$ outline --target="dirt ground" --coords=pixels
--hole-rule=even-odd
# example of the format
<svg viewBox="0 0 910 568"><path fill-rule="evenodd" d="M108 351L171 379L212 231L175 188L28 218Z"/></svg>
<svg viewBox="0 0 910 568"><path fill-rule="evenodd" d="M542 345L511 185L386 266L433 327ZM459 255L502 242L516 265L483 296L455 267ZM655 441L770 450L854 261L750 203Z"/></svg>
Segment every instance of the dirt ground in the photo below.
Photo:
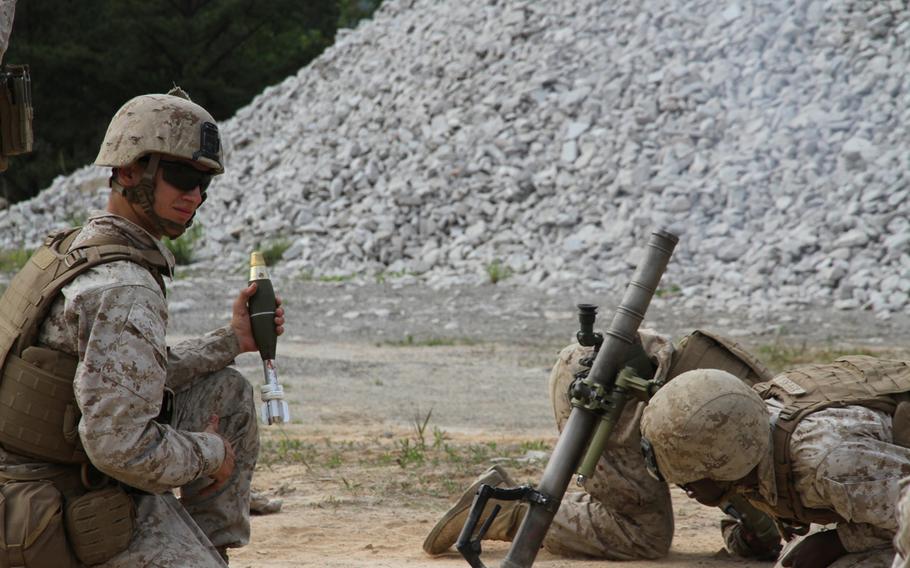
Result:
<svg viewBox="0 0 910 568"><path fill-rule="evenodd" d="M279 372L288 394L294 422L284 427L263 427L261 459L254 480L255 488L283 501L281 513L253 518L252 544L231 552L232 567L378 567L450 568L468 566L455 551L434 559L423 554L420 544L433 524L481 471L500 462L520 481L537 483L556 436L545 384L557 351L575 335L574 302L595 300L596 292L555 294L513 286L491 285L435 290L414 282L302 282L289 280L276 284L289 310L287 332L279 344ZM732 315L674 311L672 300L653 303L646 324L677 337L698 326L730 334L773 366L825 359L856 350L905 357L910 355L900 340L909 328L906 318L876 319L873 314L786 311L746 321ZM674 489L676 531L671 555L659 561L623 562L624 567L659 565L681 568L729 565L770 566L731 558L724 552L719 527L720 511L702 507ZM173 341L226 322L235 287L194 276L176 281L171 292ZM558 558L541 551L535 566L584 568L603 565L604 561ZM259 357L249 353L238 358L237 364L255 384L262 379ZM505 543L484 543L485 564L498 567L508 547Z"/></svg>
<svg viewBox="0 0 910 568"><path fill-rule="evenodd" d="M462 467L436 463L429 456L426 464L399 465L394 459L383 462L381 449L365 458L370 451L358 446L356 457L342 450L341 465L332 465L328 461L303 465L282 463L260 467L254 479L255 487L283 500L283 508L280 514L254 517L252 544L231 552L231 565L246 567L372 567L454 568L468 566L455 550L432 559L422 552L421 543L434 523L473 478L466 471L481 471L489 461L478 460ZM728 565L732 562L742 566L765 566L769 564L731 559L724 550L719 528L720 512L700 506L675 489L673 495L676 514L676 534L671 554L661 561L623 562L623 566L634 567L656 565L683 567ZM292 426L287 431L288 437L309 441L319 447L343 447L363 435L346 428L310 429ZM604 565L603 561L559 558L542 550L534 566L554 568L584 568ZM505 466L522 482L539 480L543 463L526 464L516 459L504 459ZM485 542L483 559L488 566L498 566L507 551L507 543ZM504 444L501 436L458 437L450 442L461 449L471 445ZM503 453L509 455L521 441L507 440ZM332 460L327 452L319 450L311 458ZM400 445L388 444L390 454L400 455ZM398 432L396 440L413 436L413 432ZM451 473L441 478L439 470ZM380 438L389 434L376 432Z"/></svg>
<svg viewBox="0 0 910 568"><path fill-rule="evenodd" d="M421 544L427 533L452 500L449 486L432 473L432 464L401 467L396 463L366 465L362 461L330 468L324 464L307 466L288 464L261 467L254 480L256 487L282 499L284 504L281 514L253 517L253 536L251 545L231 553L231 566L252 567L369 567L460 568L468 565L454 550L435 559L422 553ZM671 555L659 562L623 562L623 566L635 567L655 564L680 567L726 565L733 561L742 566L760 566L764 564L735 561L724 552L718 526L720 513L697 505L675 489L676 535ZM558 568L603 566L603 561L559 558L542 551L534 566ZM506 466L524 481L539 480L542 464L529 467L513 460L506 460ZM498 566L507 549L507 543L485 542L483 559L488 566ZM331 428L312 435L292 427L288 434L323 445L327 436L339 435L343 429ZM447 478L461 489L470 483L471 477L462 473ZM495 440L474 437L457 439L456 444L483 444ZM351 440L346 434L331 439L333 444L342 444ZM482 470L487 464L476 462L476 468ZM503 444L498 436L495 443Z"/></svg>

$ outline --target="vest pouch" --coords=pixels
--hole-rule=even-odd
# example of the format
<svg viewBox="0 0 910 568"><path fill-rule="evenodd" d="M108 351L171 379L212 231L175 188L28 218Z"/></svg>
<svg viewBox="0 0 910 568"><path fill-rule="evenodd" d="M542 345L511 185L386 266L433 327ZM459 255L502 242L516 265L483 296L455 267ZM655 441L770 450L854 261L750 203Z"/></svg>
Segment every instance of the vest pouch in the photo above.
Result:
<svg viewBox="0 0 910 568"><path fill-rule="evenodd" d="M89 566L104 563L128 548L134 529L136 513L132 499L121 487L117 486L89 492L81 496L69 500L66 506L66 529L70 544L81 562Z"/></svg>
<svg viewBox="0 0 910 568"><path fill-rule="evenodd" d="M9 353L0 380L0 445L13 452L55 463L84 463L88 461L77 435L73 435L78 418L76 411L72 380L77 363L75 359L48 349L37 347L29 347L23 351L21 358Z"/></svg>
<svg viewBox="0 0 910 568"><path fill-rule="evenodd" d="M7 156L17 155L31 152L33 148L33 110L31 96L31 85L28 65L6 65L0 74L0 154Z"/></svg>
<svg viewBox="0 0 910 568"><path fill-rule="evenodd" d="M79 565L67 543L63 522L63 498L51 481L9 481L0 486L0 539L0 568L77 568Z"/></svg>
<svg viewBox="0 0 910 568"><path fill-rule="evenodd" d="M732 340L705 330L696 330L681 341L673 355L668 374L669 377L674 377L684 372L697 369L720 369L730 373L751 385L771 379L772 375L762 363Z"/></svg>

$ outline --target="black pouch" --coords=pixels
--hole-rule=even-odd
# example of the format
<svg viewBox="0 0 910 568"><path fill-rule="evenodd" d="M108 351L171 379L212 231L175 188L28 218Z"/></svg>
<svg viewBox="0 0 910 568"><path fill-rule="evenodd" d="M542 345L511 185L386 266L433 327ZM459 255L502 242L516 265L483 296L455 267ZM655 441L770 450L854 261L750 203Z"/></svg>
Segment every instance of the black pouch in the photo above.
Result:
<svg viewBox="0 0 910 568"><path fill-rule="evenodd" d="M33 109L31 95L31 85L28 65L6 65L0 73L0 153L4 156L12 156L32 152L34 143L33 128Z"/></svg>

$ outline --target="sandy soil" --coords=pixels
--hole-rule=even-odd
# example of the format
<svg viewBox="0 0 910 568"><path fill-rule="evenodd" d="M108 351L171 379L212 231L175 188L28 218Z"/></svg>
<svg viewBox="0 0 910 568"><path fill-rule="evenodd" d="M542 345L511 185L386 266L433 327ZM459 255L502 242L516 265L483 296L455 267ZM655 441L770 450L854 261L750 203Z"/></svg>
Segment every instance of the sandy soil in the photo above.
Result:
<svg viewBox="0 0 910 568"><path fill-rule="evenodd" d="M414 476L424 476L433 466L404 468L394 463L383 466L353 461L334 470L315 463L309 465L277 464L261 467L254 478L255 487L284 502L280 514L254 517L252 544L231 552L231 565L245 567L367 567L460 568L468 565L455 550L433 559L422 552L421 543L432 526L457 496L433 480L414 481ZM682 568L724 566L734 563L741 566L771 566L766 563L744 561L732 558L724 551L719 529L720 512L700 506L675 489L673 495L676 514L676 534L671 554L661 561L623 562L621 566L634 567L657 565ZM309 434L305 428L292 427L286 432L290 437L324 444L327 436L336 447L350 442L355 433L347 428L321 428ZM583 568L603 566L606 562L580 558L566 559L541 551L534 566L553 568ZM498 566L507 551L508 543L485 542L483 559L489 567ZM520 482L538 480L542 464L529 467L510 462L506 464L512 472L517 468ZM470 475L453 474L452 479L459 480L457 494L471 482ZM482 437L458 437L457 444L494 442ZM396 436L407 437L410 432L396 432ZM476 469L481 472L486 465L478 463Z"/></svg>

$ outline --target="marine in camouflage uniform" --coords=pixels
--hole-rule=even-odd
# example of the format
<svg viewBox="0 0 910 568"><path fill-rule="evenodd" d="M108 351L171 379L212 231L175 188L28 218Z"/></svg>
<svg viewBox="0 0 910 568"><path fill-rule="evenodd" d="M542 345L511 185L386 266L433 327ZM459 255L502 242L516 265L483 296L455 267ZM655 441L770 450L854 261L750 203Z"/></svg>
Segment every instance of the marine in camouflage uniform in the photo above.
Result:
<svg viewBox="0 0 910 568"><path fill-rule="evenodd" d="M245 304L256 288L246 287L234 302L232 322L203 336L169 346L164 341L169 317L163 284L146 268L125 259L92 267L64 287L41 326L37 344L79 359L72 387L81 415L77 428L81 444L93 467L126 488L136 508L135 530L127 548L101 565L108 567L226 567L226 548L246 545L250 534L249 511L250 483L258 452L258 433L252 386L230 365L237 354L255 349ZM174 257L160 241L162 236L177 237L190 225L212 176L223 172L217 129L210 115L181 92L170 95L145 95L129 101L113 119L96 164L114 167L111 182L114 189L107 211L93 214L72 245L98 238L113 238L138 251L158 251L167 261L169 272L173 270ZM14 475L46 467L32 459L2 450L0 472ZM167 423L158 418L166 386L175 392L173 416ZM276 331L283 333L283 308L276 312Z"/></svg>
<svg viewBox="0 0 910 568"><path fill-rule="evenodd" d="M628 437L629 428L637 423L637 405L628 405L616 427L624 443L611 443L598 462L593 476L585 482L584 491L567 491L544 540L544 547L552 553L570 556L579 554L614 560L655 559L666 555L671 545L674 529L671 500L668 485L648 476L638 445L637 436ZM569 388L576 374L583 369L582 360L591 356L593 348L571 345L562 350L550 376L549 391L558 428L561 432L571 412ZM656 378L663 378L667 374L673 347L666 338L643 331L640 335L646 351L659 362Z"/></svg>
<svg viewBox="0 0 910 568"><path fill-rule="evenodd" d="M616 433L598 462L593 476L586 481L583 491L567 491L551 524L543 545L551 553L567 556L581 555L612 560L657 559L668 554L674 531L673 513L668 484L648 475L639 445L638 428L641 406L629 404L615 429ZM690 358L696 351L711 350L715 357L727 361L733 371L750 383L766 376L767 372L760 363L728 339L701 331L694 332L676 347L664 336L643 329L639 334L641 345L655 366L655 377L662 380L676 375L696 362ZM431 530L422 547L429 555L441 554L454 543L464 523L475 492L481 483L496 486L517 486L502 468L495 466L480 476L477 480ZM562 431L571 411L569 392L570 386L578 373L590 368L593 349L575 343L562 350L552 370L549 381L549 393L558 428ZM733 519L726 519L723 529L726 544L731 553L741 557L776 556L779 539L776 534L757 536ZM511 541L526 511L526 505L513 501L495 501L503 508L484 538Z"/></svg>
<svg viewBox="0 0 910 568"><path fill-rule="evenodd" d="M871 384L871 376L894 378L906 374L906 364L858 357L784 373L752 389L723 371L701 370L683 374L656 393L643 413L641 435L651 443L653 464L666 480L683 486L697 500L709 505L729 494L738 494L777 519L783 532L791 539L783 551L779 565L801 568L806 566L867 567L889 566L894 553L891 542L898 527L897 505L900 479L910 474L910 449L895 443L891 412L875 407L887 397L871 397L865 389L863 405L850 399L815 402L810 397L793 406L781 393L784 388L797 397L814 393L814 384L854 383ZM836 529L820 531L795 539L794 528L808 529L811 523L835 525Z"/></svg>

